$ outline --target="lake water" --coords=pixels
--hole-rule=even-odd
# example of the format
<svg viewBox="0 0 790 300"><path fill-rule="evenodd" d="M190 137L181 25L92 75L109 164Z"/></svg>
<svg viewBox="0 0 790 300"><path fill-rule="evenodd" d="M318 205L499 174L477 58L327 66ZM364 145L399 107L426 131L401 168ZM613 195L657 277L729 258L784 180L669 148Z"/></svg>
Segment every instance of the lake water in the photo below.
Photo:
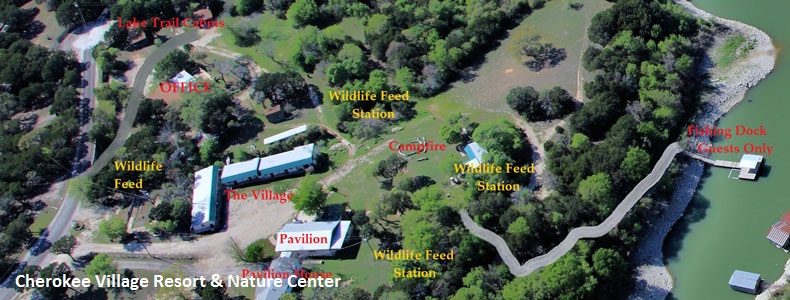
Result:
<svg viewBox="0 0 790 300"><path fill-rule="evenodd" d="M716 140L715 145L734 145L742 148L745 143L766 144L773 147L773 153L766 157L764 175L755 182L727 179L728 171L724 169L707 169L696 198L690 205L685 217L674 228L665 246L665 254L676 285L671 296L679 300L718 299L753 299L754 296L730 290L728 280L733 270L738 269L761 274L764 281L773 282L781 275L785 263L790 256L772 245L765 237L771 225L778 220L785 211L790 211L790 138L786 132L790 127L790 106L788 94L790 85L790 63L781 51L776 66L772 74L748 92L746 98L753 101L744 101L719 121L718 127L731 128L740 125L755 127L762 125L766 128L767 136L753 137L734 136L728 140ZM778 48L790 44L790 29L787 25L787 13L790 9L790 1L762 0L693 0L695 5L715 15L743 22L759 28L769 34ZM719 159L739 161L740 154L722 154L712 156Z"/></svg>

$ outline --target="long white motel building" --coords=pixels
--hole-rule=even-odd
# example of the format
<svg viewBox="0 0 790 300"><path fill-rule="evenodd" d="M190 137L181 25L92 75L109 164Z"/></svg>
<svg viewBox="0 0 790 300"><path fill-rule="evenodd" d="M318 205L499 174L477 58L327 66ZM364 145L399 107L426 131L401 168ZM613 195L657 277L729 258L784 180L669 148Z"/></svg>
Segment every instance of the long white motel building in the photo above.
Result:
<svg viewBox="0 0 790 300"><path fill-rule="evenodd" d="M276 244L275 251L280 252L282 256L287 256L297 258L301 258L315 256L330 256L334 255L336 251L342 249L351 229L351 221L331 221L325 222L289 223L284 225L280 231L276 234Z"/></svg>
<svg viewBox="0 0 790 300"><path fill-rule="evenodd" d="M236 186L254 182L259 182L312 171L316 163L316 159L319 152L315 144L312 143L307 145L295 147L293 150L269 156L250 159L246 161L229 164L222 168L221 183L227 186Z"/></svg>
<svg viewBox="0 0 790 300"><path fill-rule="evenodd" d="M218 198L222 186L232 187L247 183L268 181L281 177L305 173L313 170L317 160L318 148L312 143L307 145L295 147L293 150L261 158L256 158L242 162L226 165L221 170L215 166L210 166L195 172L192 200L192 222L191 229L195 234L217 230L217 213L219 206Z"/></svg>
<svg viewBox="0 0 790 300"><path fill-rule="evenodd" d="M218 203L217 199L219 190L218 180L219 174L219 168L215 166L210 166L195 172L192 197L192 215L191 230L196 233L200 233L215 230L217 225L216 221L218 208Z"/></svg>

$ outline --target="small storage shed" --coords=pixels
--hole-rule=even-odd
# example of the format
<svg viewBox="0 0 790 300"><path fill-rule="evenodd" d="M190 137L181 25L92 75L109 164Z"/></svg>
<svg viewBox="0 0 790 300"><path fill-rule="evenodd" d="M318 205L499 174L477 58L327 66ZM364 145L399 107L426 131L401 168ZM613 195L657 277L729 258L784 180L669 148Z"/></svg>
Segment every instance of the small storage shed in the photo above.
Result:
<svg viewBox="0 0 790 300"><path fill-rule="evenodd" d="M761 280L760 275L755 273L745 272L746 271L735 270L730 279L729 282L730 287L735 290L751 294L757 294Z"/></svg>

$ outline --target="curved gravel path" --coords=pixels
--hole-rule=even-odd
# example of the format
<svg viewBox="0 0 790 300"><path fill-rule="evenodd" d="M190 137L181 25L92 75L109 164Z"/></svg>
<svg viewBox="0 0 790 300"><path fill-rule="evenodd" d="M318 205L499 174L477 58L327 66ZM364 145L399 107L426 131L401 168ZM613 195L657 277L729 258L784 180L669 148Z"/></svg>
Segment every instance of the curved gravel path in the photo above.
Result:
<svg viewBox="0 0 790 300"><path fill-rule="evenodd" d="M633 207L642 196L660 180L675 156L683 151L677 142L669 145L648 175L635 186L632 190L607 218L600 225L578 227L571 230L562 242L546 254L532 258L521 266L503 238L491 231L481 227L475 223L464 209L460 213L464 226L474 235L494 245L500 255L512 274L518 277L523 277L554 262L571 250L578 240L584 238L596 238L605 235L615 227Z"/></svg>
<svg viewBox="0 0 790 300"><path fill-rule="evenodd" d="M101 154L95 161L87 172L87 176L95 176L114 157L116 153L125 143L132 129L143 95L147 77L151 74L155 65L163 59L169 53L177 48L195 41L199 39L200 35L198 30L192 30L175 36L164 43L147 58L139 70L135 77L134 86L128 100L124 114L118 130L112 142Z"/></svg>

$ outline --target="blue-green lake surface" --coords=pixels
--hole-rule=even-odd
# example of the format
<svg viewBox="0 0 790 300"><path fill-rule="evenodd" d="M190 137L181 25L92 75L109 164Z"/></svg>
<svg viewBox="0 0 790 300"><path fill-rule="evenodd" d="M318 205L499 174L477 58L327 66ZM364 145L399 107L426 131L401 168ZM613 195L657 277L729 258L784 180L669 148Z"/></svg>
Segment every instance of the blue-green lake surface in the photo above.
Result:
<svg viewBox="0 0 790 300"><path fill-rule="evenodd" d="M766 144L773 147L773 153L766 158L763 176L756 182L728 179L728 170L717 168L707 168L697 194L683 218L673 229L665 245L665 253L671 274L675 279L675 287L671 296L679 300L720 299L754 299L753 295L733 291L728 285L729 276L737 269L761 274L764 280L772 283L781 275L785 263L790 256L768 242L766 235L771 225L780 219L781 215L790 209L790 133L790 64L781 50L782 46L790 44L790 29L787 14L790 9L790 1L760 0L693 0L695 5L717 16L746 23L762 30L769 34L780 51L776 66L772 74L748 92L745 100L719 121L718 127L735 129L737 125L752 127L765 126L768 136L734 136L729 140L717 139L715 145L727 145L732 144L742 149L745 143ZM712 158L738 161L741 154L716 154Z"/></svg>

